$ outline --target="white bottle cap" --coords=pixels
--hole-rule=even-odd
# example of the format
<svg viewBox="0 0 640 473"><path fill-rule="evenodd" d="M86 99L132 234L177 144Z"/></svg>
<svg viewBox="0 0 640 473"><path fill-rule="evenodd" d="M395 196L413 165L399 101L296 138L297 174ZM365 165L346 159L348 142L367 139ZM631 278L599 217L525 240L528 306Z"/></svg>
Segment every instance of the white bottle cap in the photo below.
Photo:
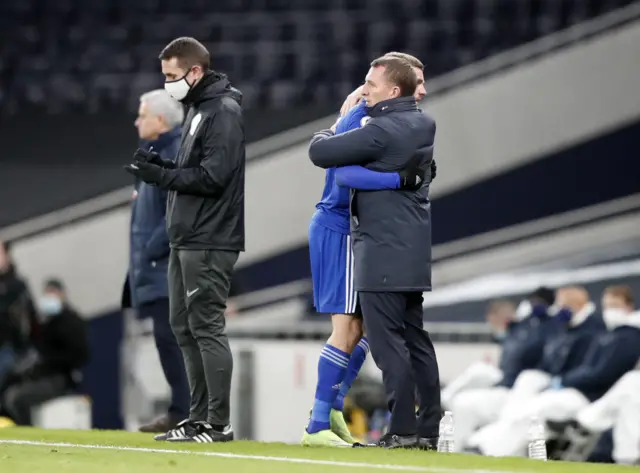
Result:
<svg viewBox="0 0 640 473"><path fill-rule="evenodd" d="M447 415L451 415L453 414L452 411L445 411L445 413L443 414Z"/></svg>

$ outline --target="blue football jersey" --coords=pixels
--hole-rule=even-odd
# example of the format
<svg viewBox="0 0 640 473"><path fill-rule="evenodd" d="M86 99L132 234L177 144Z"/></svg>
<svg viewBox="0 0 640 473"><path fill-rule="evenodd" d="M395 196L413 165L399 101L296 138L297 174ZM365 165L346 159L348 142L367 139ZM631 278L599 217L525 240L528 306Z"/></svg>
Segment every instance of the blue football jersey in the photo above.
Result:
<svg viewBox="0 0 640 473"><path fill-rule="evenodd" d="M325 184L320 202L316 205L317 211L314 216L314 220L324 226L335 231L345 234L350 234L349 213L349 199L350 193L349 189L338 186L335 179L336 168L330 168L326 170L325 179ZM339 119L336 129L336 134L344 133L359 128L364 125L368 117L365 102L361 103L347 112L344 116Z"/></svg>

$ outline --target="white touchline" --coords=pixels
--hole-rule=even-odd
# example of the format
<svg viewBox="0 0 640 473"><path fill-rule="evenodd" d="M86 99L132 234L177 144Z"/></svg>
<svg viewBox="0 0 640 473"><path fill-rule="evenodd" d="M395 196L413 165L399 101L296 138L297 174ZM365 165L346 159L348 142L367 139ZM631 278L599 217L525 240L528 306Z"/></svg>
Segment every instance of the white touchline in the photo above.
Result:
<svg viewBox="0 0 640 473"><path fill-rule="evenodd" d="M249 460L294 463L340 467L365 468L399 471L434 473L516 473L504 470L455 469L451 468L425 467L406 465L392 465L337 461L320 460L297 458L234 454L230 453L180 450L135 447L100 445L77 444L20 440L6 440L0 439L0 444L7 444L29 446L87 449L112 450L151 453L179 454Z"/></svg>

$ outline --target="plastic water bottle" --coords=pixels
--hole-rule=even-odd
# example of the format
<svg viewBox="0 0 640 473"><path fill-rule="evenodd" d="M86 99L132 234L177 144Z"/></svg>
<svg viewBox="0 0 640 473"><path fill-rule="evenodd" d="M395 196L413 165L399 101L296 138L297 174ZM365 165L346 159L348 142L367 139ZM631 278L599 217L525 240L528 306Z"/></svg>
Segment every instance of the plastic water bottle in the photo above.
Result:
<svg viewBox="0 0 640 473"><path fill-rule="evenodd" d="M445 411L444 417L441 420L439 426L439 432L438 447L436 451L446 453L453 453L454 449L454 424L453 415L451 411Z"/></svg>
<svg viewBox="0 0 640 473"><path fill-rule="evenodd" d="M528 455L530 459L547 461L547 454L545 432L544 424L538 417L532 417L529 432L529 438Z"/></svg>

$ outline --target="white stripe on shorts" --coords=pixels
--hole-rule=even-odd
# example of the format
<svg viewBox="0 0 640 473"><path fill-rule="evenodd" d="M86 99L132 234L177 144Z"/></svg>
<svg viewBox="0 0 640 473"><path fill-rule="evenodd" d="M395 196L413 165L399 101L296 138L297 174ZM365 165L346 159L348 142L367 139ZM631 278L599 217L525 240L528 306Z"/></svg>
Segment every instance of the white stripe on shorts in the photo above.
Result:
<svg viewBox="0 0 640 473"><path fill-rule="evenodd" d="M345 314L351 314L355 313L357 304L357 292L355 291L354 272L354 260L352 248L352 244L350 235L347 235L346 261L345 284Z"/></svg>

